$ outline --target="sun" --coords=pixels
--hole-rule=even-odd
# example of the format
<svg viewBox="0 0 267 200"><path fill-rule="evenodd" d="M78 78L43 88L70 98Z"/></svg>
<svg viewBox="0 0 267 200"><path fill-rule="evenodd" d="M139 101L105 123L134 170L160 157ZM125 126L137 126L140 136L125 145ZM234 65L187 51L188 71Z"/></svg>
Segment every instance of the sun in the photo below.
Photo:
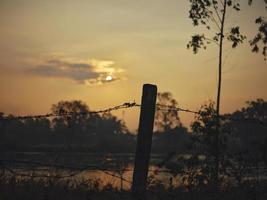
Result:
<svg viewBox="0 0 267 200"><path fill-rule="evenodd" d="M113 77L112 79L112 76L108 75L105 80L108 81L112 81Z"/></svg>

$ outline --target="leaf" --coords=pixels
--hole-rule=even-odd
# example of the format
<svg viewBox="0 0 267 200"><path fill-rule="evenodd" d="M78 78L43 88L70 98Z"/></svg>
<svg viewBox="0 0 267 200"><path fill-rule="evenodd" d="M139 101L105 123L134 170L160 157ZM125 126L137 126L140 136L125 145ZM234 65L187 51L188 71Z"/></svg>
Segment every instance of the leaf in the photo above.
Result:
<svg viewBox="0 0 267 200"><path fill-rule="evenodd" d="M252 52L257 52L255 53L259 52L259 48L256 44L252 49Z"/></svg>
<svg viewBox="0 0 267 200"><path fill-rule="evenodd" d="M202 48L205 49L206 49L206 47L204 43L205 39L204 33L203 35L195 34L197 35L193 35L191 38L191 42L190 40L189 43L187 45L188 49L191 48L193 49L193 51L195 54L199 52L197 51Z"/></svg>
<svg viewBox="0 0 267 200"><path fill-rule="evenodd" d="M189 18L192 19L193 24L194 26L198 26L200 24L206 25L212 14L212 13L209 8L213 5L217 4L217 1L213 0L211 4L211 1L209 0L190 0L190 4L191 4L189 12Z"/></svg>
<svg viewBox="0 0 267 200"><path fill-rule="evenodd" d="M264 60L266 60L267 54L267 20L263 17L258 17L255 21L255 23L259 26L256 34L249 42L249 43L252 48L252 52L257 53L261 50L259 49L262 48L262 55L264 56ZM267 0L264 1L267 2Z"/></svg>
<svg viewBox="0 0 267 200"><path fill-rule="evenodd" d="M259 48L258 45L256 45L252 48L252 52L258 53L259 52Z"/></svg>
<svg viewBox="0 0 267 200"><path fill-rule="evenodd" d="M255 21L256 24L261 24L263 21L262 17L258 17Z"/></svg>
<svg viewBox="0 0 267 200"><path fill-rule="evenodd" d="M243 42L246 38L246 36L242 35L240 32L239 26L235 26L237 27L233 27L231 28L228 36L227 39L232 42L232 48L236 48L239 44L243 43Z"/></svg>

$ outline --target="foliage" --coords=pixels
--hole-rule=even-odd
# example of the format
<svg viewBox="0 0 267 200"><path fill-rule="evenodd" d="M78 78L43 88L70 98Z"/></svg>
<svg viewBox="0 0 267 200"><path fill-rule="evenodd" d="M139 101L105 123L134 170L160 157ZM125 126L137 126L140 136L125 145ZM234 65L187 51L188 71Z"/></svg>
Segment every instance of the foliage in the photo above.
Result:
<svg viewBox="0 0 267 200"><path fill-rule="evenodd" d="M243 43L246 38L246 36L242 34L238 25L231 27L227 27L228 30L225 33L225 19L224 15L231 10L238 12L241 10L241 5L240 1L226 0L222 1L214 0L190 0L189 18L192 20L194 26L204 25L209 32L210 33L202 34L197 34L193 35L187 46L187 49L192 48L194 53L198 53L200 48L206 49L208 44L213 43L220 45L221 39L225 38L232 43L232 47L235 48L242 43ZM255 36L248 42L252 48L252 52L259 52L260 46L262 46L262 53L266 60L267 42L267 20L263 17L258 17L254 22L259 26ZM252 0L249 0L249 5L252 5ZM267 4L267 1L263 0L263 3Z"/></svg>
<svg viewBox="0 0 267 200"><path fill-rule="evenodd" d="M157 104L167 106L167 109L159 109L156 111L155 118L155 126L157 131L161 132L165 132L180 125L181 125L180 119L178 115L178 112L175 110L168 109L169 106L169 108L173 107L177 107L178 104L176 100L175 100L170 92L161 92L163 93L158 93L157 98Z"/></svg>
<svg viewBox="0 0 267 200"><path fill-rule="evenodd" d="M52 105L51 110L54 114L61 114L51 119L41 118L18 119L11 115L6 118L10 120L1 120L0 128L2 129L1 134L3 146L1 147L8 149L23 149L27 148L40 149L59 148L62 146L67 150L75 148L79 150L85 149L89 150L92 148L96 151L109 151L121 149L131 151L133 150L135 143L134 136L129 134L129 132L124 122L118 119L110 113L106 113L102 115L96 114L88 114L89 108L84 102L75 100L73 101L62 101ZM1 118L6 117L2 113Z"/></svg>
<svg viewBox="0 0 267 200"><path fill-rule="evenodd" d="M84 103L80 101L75 100L73 101L61 101L56 104L53 104L51 109L52 113L62 115L56 117L52 120L53 126L57 128L67 126L65 127L69 127L77 125L78 122L80 124L85 122L87 118L87 114L81 115L77 115L77 113L87 113L89 110L88 106ZM68 113L71 113L71 115L64 115Z"/></svg>
<svg viewBox="0 0 267 200"><path fill-rule="evenodd" d="M250 189L252 187L261 188L260 184L254 184L262 181L261 177L267 174L261 170L267 167L267 131L266 127L267 121L267 102L262 99L258 99L254 101L248 101L246 106L240 110L230 114L226 114L220 117L221 123L218 145L220 149L219 159L220 157L219 174L220 188L223 190L228 187L238 186ZM180 178L182 185L189 191L204 190L214 191L217 179L217 175L215 166L217 153L217 147L215 143L217 131L216 130L217 117L213 102L209 102L201 107L199 112L191 126L192 131L191 136L192 147L190 156L180 156L176 154L172 154L159 165L170 170L172 174L172 179Z"/></svg>
<svg viewBox="0 0 267 200"><path fill-rule="evenodd" d="M63 199L70 200L74 199L79 200L103 200L107 199L128 200L133 200L130 190L120 190L114 187L112 184L102 185L101 181L97 179L83 179L73 180L43 179L21 178L14 176L10 177L2 176L0 179L0 199L7 200L15 200L19 199L24 200L33 200L37 199L52 200ZM194 189L188 190L188 187L179 186L166 188L161 182L153 182L148 188L147 197L151 200L157 200L161 199L172 200L189 200L187 199L196 200L211 200L215 198L218 200L222 200L226 199L230 200L234 200L238 199L247 200L255 199L260 200L265 200L267 196L266 190L267 182L262 182L259 188L255 187L254 183L247 185L226 187L223 191L220 191L216 194L205 189L200 190L198 189Z"/></svg>
<svg viewBox="0 0 267 200"><path fill-rule="evenodd" d="M267 121L267 102L262 99L258 99L254 101L247 101L247 105L240 110L236 111L231 114L224 115L230 120L226 120L225 125L224 124L226 130L227 128L230 133L231 131L232 140L235 139L236 141L232 146L234 145L234 148L230 148L232 152L240 153L241 152L248 152L245 154L254 154L254 158L256 158L259 160L265 160L266 155L267 137L267 129L266 125Z"/></svg>
<svg viewBox="0 0 267 200"><path fill-rule="evenodd" d="M161 92L163 93L158 93L157 98L157 105L158 109L156 110L155 117L155 133L153 137L152 151L157 152L183 152L188 150L189 142L190 144L190 139L187 128L184 127L181 122L179 116L178 111L174 109L178 106L177 102L173 97L173 95L169 92Z"/></svg>
<svg viewBox="0 0 267 200"><path fill-rule="evenodd" d="M210 37L205 34L197 34L193 35L187 46L188 49L192 48L194 53L196 54L200 48L206 49L206 46L212 42L218 45L218 84L217 88L216 109L215 127L216 133L212 141L213 143L211 148L214 149L215 155L215 164L216 178L215 182L218 182L219 177L220 155L220 129L220 110L221 92L222 74L223 56L223 52L224 40L226 39L232 43L232 48L235 48L242 43L247 37L241 33L239 25L231 27L226 27L226 14L231 10L238 12L241 10L241 5L239 1L227 0L189 0L190 4L189 17L192 21L194 26L203 25L210 31ZM266 55L267 43L266 39L267 33L267 23L263 17L258 17L255 22L259 25L258 32L254 38L249 42L252 47L252 52L259 52L259 45L262 44L264 59L266 59ZM252 0L249 0L247 4L252 5ZM267 4L267 0L264 0L264 3ZM230 29L226 32L226 28Z"/></svg>
<svg viewBox="0 0 267 200"><path fill-rule="evenodd" d="M194 140L194 144L199 146L195 146L202 152L209 155L215 156L216 154L216 145L215 141L217 132L216 127L216 111L214 107L214 104L215 103L211 102L207 105L200 106L202 107L201 108L199 112L200 114L195 116L195 120L191 125L192 131L192 135Z"/></svg>

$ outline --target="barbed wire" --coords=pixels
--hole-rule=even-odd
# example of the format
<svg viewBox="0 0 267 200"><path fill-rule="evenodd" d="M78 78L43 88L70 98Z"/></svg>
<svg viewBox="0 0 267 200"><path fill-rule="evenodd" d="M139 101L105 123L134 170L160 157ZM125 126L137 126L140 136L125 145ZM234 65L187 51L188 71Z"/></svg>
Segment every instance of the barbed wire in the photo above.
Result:
<svg viewBox="0 0 267 200"><path fill-rule="evenodd" d="M132 168L125 168L103 167L95 165L89 165L81 167L77 167L64 165L53 164L55 165L47 165L46 163L38 162L23 160L0 160L1 165L1 169L4 169L16 176L34 178L47 178L62 179L74 177L84 172L94 172L99 171L105 174L119 179L132 185L132 181L125 179L122 174L126 172L132 172L135 170ZM178 173L183 173L190 172L191 169L180 169L179 171L172 169L163 169L162 170L160 166L159 169L149 169L148 172L150 173L154 173L154 175L161 173L165 173L172 174L173 172ZM255 167L251 166L246 168L247 172L251 172L251 170L261 170L262 174L267 172L267 167L263 166ZM68 174L62 175L63 171L62 170L60 175L60 173L53 173L52 169L46 168L40 168L40 166L45 167L53 167L54 169L69 170ZM13 166L11 168L4 164L10 163L14 164L16 163L23 164L27 165L27 168L17 168ZM229 173L237 171L230 167L226 169ZM29 165L33 165L37 168L29 168ZM29 173L30 170L33 170L32 173ZM27 170L27 172L23 172L23 170ZM39 173L39 171L43 173Z"/></svg>
<svg viewBox="0 0 267 200"><path fill-rule="evenodd" d="M2 167L6 168L7 164L21 164L27 166L27 169L31 169L30 166L32 166L37 167L33 169L42 171L46 169L47 170L51 169L51 168L64 170L77 171L109 171L120 172L122 171L127 172L131 172L135 170L133 168L121 167L109 166L111 167L104 167L100 165L85 165L77 167L77 166L66 165L54 164L48 164L45 162L41 162L30 160L21 160L9 159L11 160L5 159L1 159L0 162L1 165L0 168ZM166 164L162 165L160 164L162 163L157 163L154 165L158 167L158 169L148 169L148 172L170 173L174 170L168 169L162 169L162 167ZM256 167L254 166L246 166L246 168L251 170L255 169L259 169L266 170L267 172L267 166ZM140 169L138 170L142 171L145 169ZM13 168L17 168L15 167L13 166ZM24 168L20 168L18 169L22 169ZM44 168L39 168L42 167Z"/></svg>
<svg viewBox="0 0 267 200"><path fill-rule="evenodd" d="M3 117L2 120L19 120L34 119L47 118L65 116L73 116L86 115L90 115L97 114L106 113L117 110L130 108L135 107L140 107L140 105L135 103L136 102L130 103L132 102L127 102L113 107L112 107L96 111L77 112L67 112L63 110L61 110L58 112L53 113L49 113L42 115L31 115L19 116Z"/></svg>
<svg viewBox="0 0 267 200"><path fill-rule="evenodd" d="M12 174L16 176L34 178L50 178L59 179L70 178L78 175L86 171L100 171L105 174L119 179L127 183L132 184L132 181L128 180L121 175L123 174L117 174L119 173L132 172L135 170L131 168L120 168L120 169L112 167L111 168L94 165L89 165L81 167L68 166L66 165L50 164L28 160L0 160L1 168L6 170ZM34 168L34 172L39 171L43 172L46 170L43 168L39 168L40 166L43 167L50 167L63 170L67 170L74 171L67 174L68 175L52 174L47 174L42 173L38 174L30 174L26 172L26 173L16 171L17 168L13 166L13 168L8 167L4 164L9 164L7 163L18 164L22 164L27 165L26 171L32 170L29 167L29 165L33 165L37 168ZM170 173L170 170L157 170L159 169L153 170L149 169L148 172L156 172L158 173L163 172ZM47 171L50 171L52 169L46 168ZM18 169L21 171L21 168Z"/></svg>
<svg viewBox="0 0 267 200"><path fill-rule="evenodd" d="M196 111L179 107L172 106L160 104L156 104L157 108L157 110L161 111L170 112L184 112L193 114L198 115L202 115L205 113L202 111ZM232 116L228 114L229 115L221 115L219 116L220 120L225 121L245 122L252 123L257 123L266 126L267 124L267 122L265 122L262 120L256 118L238 117L240 118L234 117ZM214 116L215 119L218 116Z"/></svg>
<svg viewBox="0 0 267 200"><path fill-rule="evenodd" d="M179 107L172 106L160 104L156 104L157 110L160 110L169 112L173 111L178 112L184 112L188 113L197 114L197 115L201 114L200 112L191 110L189 109L187 109Z"/></svg>
<svg viewBox="0 0 267 200"><path fill-rule="evenodd" d="M47 118L65 116L71 116L88 115L105 113L113 111L122 109L126 109L136 107L141 107L141 105L134 102L127 102L116 106L100 110L95 111L79 112L67 112L63 110L55 113L49 113L41 115L32 115L16 116L12 116L4 117L0 118L0 120L19 120L34 119ZM200 112L194 111L191 110L178 107L169 106L160 104L156 104L156 109L159 111L166 111L170 112L172 111L181 112L185 112L195 114L200 114Z"/></svg>
<svg viewBox="0 0 267 200"><path fill-rule="evenodd" d="M113 166L109 167L104 167L100 165L88 165L77 167L69 165L51 164L45 163L47 162L43 162L28 160L16 160L12 159L12 160L5 159L1 159L0 162L1 165L5 167L6 165L4 164L17 164L26 165L27 167L31 166L38 167L39 170L44 170L44 168L39 168L40 166L42 167L46 167L47 169L52 168L65 170L82 171L86 170L87 171L113 171L117 172L122 171L128 172L127 171L131 172L135 170L131 168L117 168ZM164 170L150 169L147 171L152 172L156 172L154 171L161 172L170 172L170 170ZM139 169L142 170L144 169Z"/></svg>
<svg viewBox="0 0 267 200"><path fill-rule="evenodd" d="M118 110L131 108L136 107L141 107L141 105L134 102L127 102L116 106L104 109L95 111L77 112L67 112L63 110L61 110L58 112L54 113L50 113L42 115L35 115L15 116L9 116L0 118L0 120L10 121L15 120L37 119L48 118L57 117L70 116L89 115L105 113ZM186 108L179 107L175 106L171 106L162 104L156 104L156 110L158 111L173 112L181 112L190 113L196 115L202 115L204 111L197 111ZM220 115L219 118L223 121L232 121L241 122L258 123L262 125L267 125L267 123L259 119L253 118L248 118L244 117L240 118L234 117L230 115Z"/></svg>

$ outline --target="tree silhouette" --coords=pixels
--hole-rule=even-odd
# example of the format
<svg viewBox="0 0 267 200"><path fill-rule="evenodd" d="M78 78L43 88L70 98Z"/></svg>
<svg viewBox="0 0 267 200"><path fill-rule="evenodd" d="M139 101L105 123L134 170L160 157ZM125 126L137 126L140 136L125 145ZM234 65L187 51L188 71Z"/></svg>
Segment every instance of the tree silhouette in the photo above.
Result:
<svg viewBox="0 0 267 200"><path fill-rule="evenodd" d="M254 101L246 101L247 105L240 110L234 112L233 114L227 115L230 119L226 124L231 131L232 131L232 135L238 138L240 143L238 146L240 151L249 151L255 155L262 155L263 152L266 152L267 133L267 129L266 125L267 121L267 102L262 99L258 99Z"/></svg>
<svg viewBox="0 0 267 200"><path fill-rule="evenodd" d="M67 126L71 126L78 122L82 122L81 121L86 119L88 114L87 114L89 110L88 106L83 102L78 100L74 100L72 101L61 101L56 104L53 104L51 108L51 109L53 113L61 115L55 118L55 121L61 119L63 124L64 124ZM82 115L79 113L83 113ZM69 115L64 115L67 114Z"/></svg>
<svg viewBox="0 0 267 200"><path fill-rule="evenodd" d="M180 119L176 110L166 109L160 109L156 111L155 118L155 124L157 131L165 132L171 129L176 127L181 124ZM170 107L176 107L178 104L176 100L175 100L170 92L161 92L163 93L158 93L157 98L157 103L160 105L162 105Z"/></svg>
<svg viewBox="0 0 267 200"><path fill-rule="evenodd" d="M209 103L202 106L199 111L199 115L195 115L195 121L191 124L192 134L192 142L193 152L204 154L206 157L204 161L200 164L198 159L194 158L197 164L196 167L200 169L209 185L213 189L218 187L218 183L224 180L227 173L226 171L229 166L228 161L229 161L228 152L228 144L231 142L232 138L229 139L230 134L229 129L225 129L225 123L222 123L221 127L221 131L219 135L217 133L217 115L214 101ZM218 167L216 164L218 161L218 147L220 150L220 164ZM220 177L218 172L225 174Z"/></svg>
<svg viewBox="0 0 267 200"><path fill-rule="evenodd" d="M54 104L51 107L52 113L56 115L51 118L41 117L30 117L22 118L11 115L6 115L0 111L0 147L4 149L26 150L41 151L62 149L62 147L67 148L64 150L70 150L78 151L83 150L107 152L133 152L135 145L135 136L131 134L123 120L119 119L110 112L106 112L101 114L94 112L90 112L88 105L80 100L76 100L68 101L64 100Z"/></svg>
<svg viewBox="0 0 267 200"><path fill-rule="evenodd" d="M62 133L65 139L65 144L70 148L74 138L76 140L81 133L84 126L85 127L89 109L87 105L84 102L76 100L72 100L74 101L61 101L56 104L53 104L51 109L53 113L61 115L59 116L58 116L52 120L52 124L55 130L58 132Z"/></svg>
<svg viewBox="0 0 267 200"><path fill-rule="evenodd" d="M187 49L192 48L195 55L201 48L206 49L208 44L213 43L218 46L218 53L219 57L218 62L218 78L217 97L216 102L217 128L216 139L215 141L217 148L216 164L217 172L218 173L219 167L219 154L218 141L220 125L219 117L220 113L221 86L222 78L222 72L223 50L224 40L229 40L232 44L232 48L236 48L239 44L243 43L246 38L246 36L241 33L239 25L236 25L226 30L226 14L231 10L235 11L237 12L241 10L241 5L239 1L227 0L190 0L190 4L189 17L193 21L193 25L196 26L202 25L206 27L211 32L211 37L207 37L206 34L197 34L193 35L187 46ZM254 21L259 27L255 36L248 42L252 48L252 52L259 52L260 46L262 46L262 54L264 55L264 59L266 59L267 45L267 20L263 17L259 17ZM253 1L252 0L248 0L248 4L251 5ZM267 1L263 0L263 4L267 6ZM220 176L217 173L217 177Z"/></svg>
<svg viewBox="0 0 267 200"><path fill-rule="evenodd" d="M75 100L73 101L61 101L56 104L52 105L51 111L56 114L60 114L60 116L55 117L52 121L52 125L55 133L60 134L63 138L68 148L71 148L74 143L79 146L83 145L87 146L90 144L95 148L102 151L112 151L114 150L119 151L122 146L124 147L126 144L131 148L133 141L133 136L130 136L129 132L124 122L120 120L116 117L109 113L98 114L94 113L90 113L89 107L82 101Z"/></svg>
<svg viewBox="0 0 267 200"><path fill-rule="evenodd" d="M4 133L5 135L5 128L4 117L4 113L0 112L0 140L2 143L5 136Z"/></svg>

